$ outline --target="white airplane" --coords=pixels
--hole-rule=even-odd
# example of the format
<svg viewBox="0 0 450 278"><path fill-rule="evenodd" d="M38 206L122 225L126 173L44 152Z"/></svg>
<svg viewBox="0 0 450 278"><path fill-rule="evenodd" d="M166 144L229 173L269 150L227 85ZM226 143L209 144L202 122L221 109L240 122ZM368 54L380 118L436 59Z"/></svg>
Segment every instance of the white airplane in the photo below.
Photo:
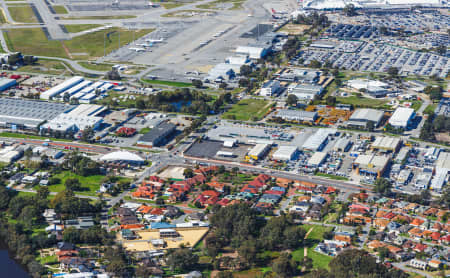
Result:
<svg viewBox="0 0 450 278"><path fill-rule="evenodd" d="M158 39L148 39L145 41L152 43L157 43L162 42L165 40L162 38Z"/></svg>
<svg viewBox="0 0 450 278"><path fill-rule="evenodd" d="M152 7L160 7L160 5L156 3L152 2L149 2L147 5L147 6Z"/></svg>
<svg viewBox="0 0 450 278"><path fill-rule="evenodd" d="M131 50L132 50L136 52L144 52L145 50L145 48L140 48L132 47L128 49Z"/></svg>
<svg viewBox="0 0 450 278"><path fill-rule="evenodd" d="M152 45L152 43L147 43L149 44L143 43L140 43L136 44L137 46L145 48L153 46Z"/></svg>

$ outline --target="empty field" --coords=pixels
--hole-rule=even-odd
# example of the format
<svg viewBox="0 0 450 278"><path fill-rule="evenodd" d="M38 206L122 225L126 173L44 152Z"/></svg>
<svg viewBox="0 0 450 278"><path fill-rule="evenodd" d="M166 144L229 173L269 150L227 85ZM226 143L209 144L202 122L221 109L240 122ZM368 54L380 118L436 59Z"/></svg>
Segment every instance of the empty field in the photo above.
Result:
<svg viewBox="0 0 450 278"><path fill-rule="evenodd" d="M38 21L34 12L30 5L22 5L18 6L9 6L8 9L14 21L18 22L27 23L37 23Z"/></svg>
<svg viewBox="0 0 450 278"><path fill-rule="evenodd" d="M103 25L95 24L76 24L72 25L64 25L64 26L69 33L77 33L83 31L93 29L101 26Z"/></svg>
<svg viewBox="0 0 450 278"><path fill-rule="evenodd" d="M259 99L245 99L240 101L236 104L228 111L224 115L225 118L229 119L246 121L251 120L260 120L268 112L271 107L272 103L265 100Z"/></svg>
<svg viewBox="0 0 450 278"><path fill-rule="evenodd" d="M5 36L9 49L13 51L17 51L31 55L55 57L88 59L103 56L104 50L104 41L106 54L118 48L119 36L120 31L120 47L124 46L133 40L138 38L153 31L153 29L145 29L136 31L123 29L115 27L110 29L95 32L76 37L71 40L63 41L49 41L41 28L36 28L12 29L5 31Z"/></svg>
<svg viewBox="0 0 450 278"><path fill-rule="evenodd" d="M60 5L53 5L52 7L56 14L68 14L68 12L66 8L64 6Z"/></svg>

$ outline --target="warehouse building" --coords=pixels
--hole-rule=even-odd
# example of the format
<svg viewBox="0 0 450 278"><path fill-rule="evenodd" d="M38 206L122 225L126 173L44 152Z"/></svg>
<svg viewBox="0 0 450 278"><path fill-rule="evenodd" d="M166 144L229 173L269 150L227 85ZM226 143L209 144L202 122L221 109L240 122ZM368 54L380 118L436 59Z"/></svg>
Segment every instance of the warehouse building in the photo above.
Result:
<svg viewBox="0 0 450 278"><path fill-rule="evenodd" d="M374 123L374 127L378 127L379 126L384 115L384 112L379 110L372 109L368 109L364 108L365 109L356 109L347 122L348 127L349 126L353 126L366 127L368 122L372 122Z"/></svg>
<svg viewBox="0 0 450 278"><path fill-rule="evenodd" d="M398 138L392 137L378 136L372 144L372 149L374 149L382 151L392 151L392 152L396 153L400 147L402 141Z"/></svg>
<svg viewBox="0 0 450 278"><path fill-rule="evenodd" d="M38 126L44 122L55 118L60 114L73 108L73 106L59 103L53 103L30 100L6 98L0 98L0 126L4 128L9 128L15 130L20 130L24 129L37 130Z"/></svg>
<svg viewBox="0 0 450 278"><path fill-rule="evenodd" d="M251 59L260 59L266 56L269 52L269 48L262 47L256 46L238 46L235 51L237 55L243 55L247 56Z"/></svg>
<svg viewBox="0 0 450 278"><path fill-rule="evenodd" d="M9 146L2 149L0 149L0 162L3 163L9 164L19 159L23 156L24 151L20 148L16 148L15 146Z"/></svg>
<svg viewBox="0 0 450 278"><path fill-rule="evenodd" d="M346 152L350 149L351 145L351 141L349 139L345 138L339 138L336 142L333 148L334 151L341 152Z"/></svg>
<svg viewBox="0 0 450 278"><path fill-rule="evenodd" d="M270 97L276 94L280 89L280 82L276 80L271 80L263 84L262 88L260 90L259 95L264 96Z"/></svg>
<svg viewBox="0 0 450 278"><path fill-rule="evenodd" d="M273 117L278 117L282 119L287 121L304 122L315 122L315 121L318 117L318 113L314 112L299 110L285 109L283 109L278 111L277 115Z"/></svg>
<svg viewBox="0 0 450 278"><path fill-rule="evenodd" d="M140 137L137 142L138 147L139 146L148 147L155 147L160 146L166 143L169 137L175 132L176 128L177 127L173 124L168 122L163 122L158 125L145 134Z"/></svg>
<svg viewBox="0 0 450 278"><path fill-rule="evenodd" d="M296 155L297 155L298 151L297 147L293 146L281 146L273 153L272 158L273 160L282 161L289 161L295 159Z"/></svg>
<svg viewBox="0 0 450 278"><path fill-rule="evenodd" d="M112 152L105 155L100 158L100 161L115 163L124 163L136 165L143 165L145 162L145 160L136 154L126 151L115 151L117 152Z"/></svg>
<svg viewBox="0 0 450 278"><path fill-rule="evenodd" d="M313 100L315 96L319 96L322 94L323 90L322 86L311 84L292 84L288 86L288 95L291 95L289 94L295 95L298 99L299 100L306 101L310 102L309 101Z"/></svg>
<svg viewBox="0 0 450 278"><path fill-rule="evenodd" d="M320 166L326 159L328 154L325 152L315 152L308 161L307 163L308 167L313 167L315 168Z"/></svg>
<svg viewBox="0 0 450 278"><path fill-rule="evenodd" d="M59 114L58 116L41 126L41 130L49 130L58 131L64 133L73 133L84 130L89 127L94 128L92 129L97 130L103 121L103 117L97 116L107 109L105 106L95 105L82 104L67 112Z"/></svg>
<svg viewBox="0 0 450 278"><path fill-rule="evenodd" d="M391 159L387 156L380 156L371 154L369 155L359 155L353 163L353 167L359 175L368 175L372 176L381 177L385 171Z"/></svg>
<svg viewBox="0 0 450 278"><path fill-rule="evenodd" d="M319 129L305 141L302 147L304 149L310 151L320 151L324 148L328 141L328 137L331 135L335 134L337 130L336 129L326 128L321 128L323 129Z"/></svg>
<svg viewBox="0 0 450 278"><path fill-rule="evenodd" d="M62 93L67 90L84 81L84 78L80 76L76 76L69 79L56 86L55 86L48 90L44 92L40 95L40 98L44 100L48 100Z"/></svg>
<svg viewBox="0 0 450 278"><path fill-rule="evenodd" d="M378 98L381 97L385 97L389 92L389 90L390 86L386 83L377 80L359 79L355 79L353 80L349 80L347 83L348 86L357 90L363 90L367 93L374 97Z"/></svg>
<svg viewBox="0 0 450 278"><path fill-rule="evenodd" d="M14 79L6 78L0 78L0 92L3 91L4 91L16 85L17 83L18 82Z"/></svg>
<svg viewBox="0 0 450 278"><path fill-rule="evenodd" d="M411 123L415 116L415 110L411 108L400 107L395 110L393 114L389 120L389 124L397 128L402 128L406 129Z"/></svg>
<svg viewBox="0 0 450 278"><path fill-rule="evenodd" d="M269 144L256 144L248 153L246 159L248 160L252 159L255 160L259 160L265 157L269 151L271 147L271 145Z"/></svg>
<svg viewBox="0 0 450 278"><path fill-rule="evenodd" d="M402 147L399 151L395 158L396 163L403 163L408 156L411 150L411 148L409 147Z"/></svg>

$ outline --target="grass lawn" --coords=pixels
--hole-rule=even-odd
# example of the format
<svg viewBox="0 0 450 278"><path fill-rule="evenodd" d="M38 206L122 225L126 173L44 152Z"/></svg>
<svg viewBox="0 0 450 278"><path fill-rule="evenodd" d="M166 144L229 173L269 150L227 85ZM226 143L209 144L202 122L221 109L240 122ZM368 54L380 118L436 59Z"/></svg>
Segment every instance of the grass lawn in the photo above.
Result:
<svg viewBox="0 0 450 278"><path fill-rule="evenodd" d="M19 191L17 195L18 196L24 196L22 197L29 196L33 196L37 194L33 192L25 192ZM54 197L54 195L49 195L47 198L47 200L52 200Z"/></svg>
<svg viewBox="0 0 450 278"><path fill-rule="evenodd" d="M376 99L371 99L362 97L354 96L351 96L347 97L336 97L337 103L346 104L351 104L356 107L376 107L381 106L386 104L387 102L386 100Z"/></svg>
<svg viewBox="0 0 450 278"><path fill-rule="evenodd" d="M61 17L62 20L100 20L117 19L127 19L136 18L136 16L130 15L117 15L115 16L88 16L70 17Z"/></svg>
<svg viewBox="0 0 450 278"><path fill-rule="evenodd" d="M31 55L70 58L74 58L78 57L86 59L103 56L104 50L104 38L106 34L106 53L110 53L112 50L117 49L118 45L119 31L120 33L120 40L121 46L128 44L129 42L153 31L153 29L146 29L135 31L115 27L109 29L87 34L65 41L49 41L45 35L41 28L11 29L5 32L8 46L12 51L17 51Z"/></svg>
<svg viewBox="0 0 450 278"><path fill-rule="evenodd" d="M79 65L87 69L102 71L107 71L111 70L113 65L112 64L102 63L94 63L82 61L77 63L79 64Z"/></svg>
<svg viewBox="0 0 450 278"><path fill-rule="evenodd" d="M330 174L322 173L319 172L314 175L324 177L337 180L346 180L347 182L348 178L347 177L339 176Z"/></svg>
<svg viewBox="0 0 450 278"><path fill-rule="evenodd" d="M63 72L67 70L66 65L65 67L64 62L60 61L54 60L39 59L35 64L31 65L27 65L20 68L20 71L24 72L37 73L42 73L56 75L62 74Z"/></svg>
<svg viewBox="0 0 450 278"><path fill-rule="evenodd" d="M76 193L87 195L96 195L97 190L99 190L101 181L106 177L103 175L94 175L85 177L73 173L69 171L65 171L63 172L52 176L61 179L61 183L53 185L48 186L50 192L62 192L65 188L64 182L69 178L77 178L80 182L83 189L82 191L76 191ZM124 180L125 178L120 177L119 180Z"/></svg>
<svg viewBox="0 0 450 278"><path fill-rule="evenodd" d="M28 23L37 23L38 21L36 16L33 10L30 5L23 5L19 6L12 6L8 7L10 13L13 20L17 22Z"/></svg>
<svg viewBox="0 0 450 278"><path fill-rule="evenodd" d="M97 24L76 24L72 25L64 25L64 26L69 33L76 33L87 30L95 28L102 26L103 25Z"/></svg>
<svg viewBox="0 0 450 278"><path fill-rule="evenodd" d="M68 12L66 8L64 6L60 5L53 5L52 7L54 11L58 14L68 14Z"/></svg>
<svg viewBox="0 0 450 278"><path fill-rule="evenodd" d="M20 138L43 140L48 139L48 137L44 137L40 136L23 134L19 133L5 132L0 132L0 137ZM73 142L73 140L65 139L52 139L52 141L58 141Z"/></svg>
<svg viewBox="0 0 450 278"><path fill-rule="evenodd" d="M409 107L415 110L413 111L418 111L422 105L422 102L418 100L414 101L413 100L411 107Z"/></svg>
<svg viewBox="0 0 450 278"><path fill-rule="evenodd" d="M261 99L244 99L233 105L233 107L224 114L224 118L244 121L253 120L260 120L268 112L271 107L272 103Z"/></svg>
<svg viewBox="0 0 450 278"><path fill-rule="evenodd" d="M313 228L313 229L308 236L308 239L320 241L324 240L323 239L323 235L326 231L330 231L334 228L318 225L309 225L305 224L307 225L302 225L305 231L309 231L309 229Z"/></svg>
<svg viewBox="0 0 450 278"><path fill-rule="evenodd" d="M148 133L151 129L152 128L142 128L139 132L139 134L144 134Z"/></svg>
<svg viewBox="0 0 450 278"><path fill-rule="evenodd" d="M61 42L55 40L49 41L44 33L41 28L23 28L19 29L12 29L4 31L5 39L9 49L12 51L18 51L24 54L33 55L60 57L68 58L67 55L62 47Z"/></svg>
<svg viewBox="0 0 450 278"><path fill-rule="evenodd" d="M328 266L329 262L334 258L314 251L315 245L314 247L308 248L308 257L312 259L314 268L319 268L328 269Z"/></svg>
<svg viewBox="0 0 450 278"><path fill-rule="evenodd" d="M169 86L174 87L189 87L193 86L191 83L183 82L170 81L160 80L155 80L143 79L142 81L146 83L152 84Z"/></svg>
<svg viewBox="0 0 450 278"><path fill-rule="evenodd" d="M56 255L52 255L54 256L50 256L42 257L38 256L37 260L42 264L44 265L45 264L50 264L57 263L58 261L58 259Z"/></svg>
<svg viewBox="0 0 450 278"><path fill-rule="evenodd" d="M434 114L434 112L437 106L437 104L431 104L427 106L423 112L423 114Z"/></svg>
<svg viewBox="0 0 450 278"><path fill-rule="evenodd" d="M6 19L4 15L3 9L0 8L0 23L4 24L2 23L7 23Z"/></svg>

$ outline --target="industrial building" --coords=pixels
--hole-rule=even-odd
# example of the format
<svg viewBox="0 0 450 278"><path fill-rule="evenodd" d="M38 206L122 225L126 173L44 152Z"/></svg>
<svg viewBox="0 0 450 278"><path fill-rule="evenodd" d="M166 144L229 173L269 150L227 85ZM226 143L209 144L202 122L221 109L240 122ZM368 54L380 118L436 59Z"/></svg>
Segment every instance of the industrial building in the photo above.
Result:
<svg viewBox="0 0 450 278"><path fill-rule="evenodd" d="M315 152L308 161L307 163L308 167L318 167L324 162L328 155L326 152Z"/></svg>
<svg viewBox="0 0 450 278"><path fill-rule="evenodd" d="M395 158L395 161L398 163L403 163L403 162L407 157L409 154L411 150L411 148L409 147L402 147L399 151Z"/></svg>
<svg viewBox="0 0 450 278"><path fill-rule="evenodd" d="M0 78L0 92L3 91L4 91L16 85L17 83L18 82L14 79L6 78Z"/></svg>
<svg viewBox="0 0 450 278"><path fill-rule="evenodd" d="M271 147L271 145L269 144L256 144L248 153L246 158L248 159L259 160L265 157L267 153L268 153Z"/></svg>
<svg viewBox="0 0 450 278"><path fill-rule="evenodd" d="M321 151L328 141L328 137L336 133L336 129L326 128L321 128L323 129L319 129L305 141L302 147L304 150L313 151Z"/></svg>
<svg viewBox="0 0 450 278"><path fill-rule="evenodd" d="M8 98L0 98L0 126L4 128L9 128L14 130L25 129L36 130L40 124L46 121L52 120L60 114L73 108L74 106L58 103L52 103L33 100L16 99Z"/></svg>
<svg viewBox="0 0 450 278"><path fill-rule="evenodd" d="M107 109L105 106L97 105L82 104L67 112L59 114L58 116L51 120L41 126L41 130L48 130L59 131L64 133L71 132L73 133L84 130L88 127L92 127L95 131L99 127L103 120L103 117L97 116Z"/></svg>
<svg viewBox="0 0 450 278"><path fill-rule="evenodd" d="M319 96L322 94L323 90L322 86L311 84L293 84L289 85L287 90L289 95L291 94L296 96L298 100L306 101L310 101L314 99L315 96Z"/></svg>
<svg viewBox="0 0 450 278"><path fill-rule="evenodd" d="M406 129L411 123L415 116L415 110L411 108L400 107L395 110L393 114L389 120L389 124L394 127L399 128L404 128Z"/></svg>
<svg viewBox="0 0 450 278"><path fill-rule="evenodd" d="M371 154L369 155L359 155L353 163L353 168L356 169L358 174L363 175L369 175L379 177L381 177L386 169L390 161L390 157L386 156L380 156Z"/></svg>
<svg viewBox="0 0 450 278"><path fill-rule="evenodd" d="M145 134L140 137L137 142L138 147L139 146L148 147L154 147L163 145L167 140L175 131L176 127L174 124L167 122L163 122L158 125Z"/></svg>
<svg viewBox="0 0 450 278"><path fill-rule="evenodd" d="M264 96L270 97L276 94L280 89L280 82L276 80L271 80L265 83L264 83L260 90L259 95Z"/></svg>
<svg viewBox="0 0 450 278"><path fill-rule="evenodd" d="M251 59L260 59L266 56L269 52L269 48L253 46L238 46L235 51L235 53L239 55L243 55L247 56Z"/></svg>
<svg viewBox="0 0 450 278"><path fill-rule="evenodd" d="M44 92L40 95L40 98L44 100L48 100L62 93L67 90L84 81L84 78L80 76L76 76L69 79L63 82L56 86L55 86Z"/></svg>
<svg viewBox="0 0 450 278"><path fill-rule="evenodd" d="M0 149L0 162L3 163L9 164L21 158L24 152L23 150L14 146L9 146L2 149Z"/></svg>
<svg viewBox="0 0 450 278"><path fill-rule="evenodd" d="M273 153L272 158L273 160L282 161L289 161L294 159L298 152L298 151L297 147L293 146L281 146Z"/></svg>
<svg viewBox="0 0 450 278"><path fill-rule="evenodd" d="M354 80L349 80L347 83L348 86L359 91L359 90L363 90L368 94L372 96L377 98L381 97L385 97L389 92L389 90L390 86L386 83L377 80L359 79L352 79Z"/></svg>
<svg viewBox="0 0 450 278"><path fill-rule="evenodd" d="M305 83L314 84L318 82L321 74L321 72L316 70L308 69L295 68L291 68L282 72L277 78L278 81L293 83L291 82Z"/></svg>
<svg viewBox="0 0 450 278"><path fill-rule="evenodd" d="M333 148L334 151L342 152L346 152L350 149L351 145L351 143L349 139L345 138L339 138L336 142Z"/></svg>
<svg viewBox="0 0 450 278"><path fill-rule="evenodd" d="M216 65L208 72L208 75L206 79L210 81L220 82L224 80L230 80L235 79L236 75L240 73L240 65L231 64L225 63L220 63Z"/></svg>
<svg viewBox="0 0 450 278"><path fill-rule="evenodd" d="M401 140L398 138L392 137L378 136L372 144L372 149L374 149L382 151L391 151L395 153L397 152L401 144Z"/></svg>
<svg viewBox="0 0 450 278"><path fill-rule="evenodd" d="M300 110L284 109L283 109L278 111L277 115L275 116L287 121L304 122L315 122L318 117L318 112L313 112Z"/></svg>
<svg viewBox="0 0 450 278"><path fill-rule="evenodd" d="M100 161L116 163L125 163L129 164L140 165L144 164L145 160L136 154L126 151L118 151L116 152L112 152L105 155L100 158Z"/></svg>
<svg viewBox="0 0 450 278"><path fill-rule="evenodd" d="M364 108L365 109L356 109L347 122L348 127L349 126L359 126L366 127L368 122L373 122L375 127L379 126L384 115L384 112L379 110L372 109L368 109Z"/></svg>

